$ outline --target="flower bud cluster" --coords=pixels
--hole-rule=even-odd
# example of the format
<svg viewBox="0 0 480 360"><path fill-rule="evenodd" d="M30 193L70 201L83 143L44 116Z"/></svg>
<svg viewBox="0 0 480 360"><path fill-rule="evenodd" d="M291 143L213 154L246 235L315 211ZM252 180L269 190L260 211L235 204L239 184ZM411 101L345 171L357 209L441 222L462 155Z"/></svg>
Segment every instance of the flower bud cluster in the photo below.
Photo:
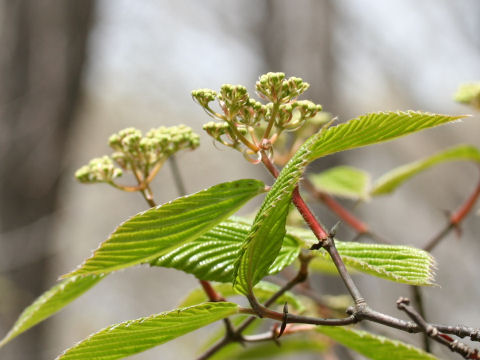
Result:
<svg viewBox="0 0 480 360"><path fill-rule="evenodd" d="M275 123L276 127L283 130L294 131L298 129L304 125L306 121L312 119L316 116L318 112L322 111L322 106L314 103L308 100L304 100L300 101L296 101L292 103L282 104L279 107L278 116Z"/></svg>
<svg viewBox="0 0 480 360"><path fill-rule="evenodd" d="M152 129L143 137L140 130L133 128L126 128L110 136L109 141L109 145L115 151L110 157L106 156L97 159L93 159L88 165L84 166L77 171L75 175L78 180L85 183L90 183L103 182L112 183L114 178L120 177L123 173L122 169L139 172L144 178L148 177L149 170L158 164L162 164L170 156L180 150L185 149L196 149L199 145L199 136L193 132L190 127L183 125ZM114 161L119 167L115 167Z"/></svg>
<svg viewBox="0 0 480 360"><path fill-rule="evenodd" d="M82 183L95 183L104 182L111 183L114 179L123 175L123 171L115 166L111 158L107 156L104 156L100 158L95 158L90 161L87 165L83 166L75 172L75 178Z"/></svg>
<svg viewBox="0 0 480 360"><path fill-rule="evenodd" d="M256 84L256 89L259 96L269 102L264 104L250 97L246 88L240 85L223 85L218 93L208 89L200 89L192 92L192 96L205 110L209 115L220 122L210 122L204 125L204 130L217 141L238 150L252 154L262 149L262 140L266 139L268 144L276 140L283 131L293 131L299 129L308 121L314 119L322 109L321 105L317 105L310 101L304 100L300 101L296 98L308 89L309 84L296 77L285 78L285 73L267 73L259 78ZM221 111L217 112L213 109L215 104Z"/></svg>
<svg viewBox="0 0 480 360"><path fill-rule="evenodd" d="M256 90L260 97L273 103L285 104L290 103L309 88L309 84L303 81L301 78L293 77L286 79L284 73L275 73L269 72L269 73L262 75L256 83Z"/></svg>

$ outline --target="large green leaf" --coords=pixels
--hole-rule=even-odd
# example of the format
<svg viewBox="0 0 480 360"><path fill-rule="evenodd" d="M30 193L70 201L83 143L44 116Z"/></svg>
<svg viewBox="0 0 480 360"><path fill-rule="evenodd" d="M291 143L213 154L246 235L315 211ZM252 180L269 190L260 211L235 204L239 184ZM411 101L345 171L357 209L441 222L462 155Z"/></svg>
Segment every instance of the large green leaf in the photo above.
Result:
<svg viewBox="0 0 480 360"><path fill-rule="evenodd" d="M310 180L314 185L317 190L336 196L357 200L357 199L366 200L369 198L370 177L368 173L362 170L349 166L337 166L317 174L311 174L308 176Z"/></svg>
<svg viewBox="0 0 480 360"><path fill-rule="evenodd" d="M33 304L26 308L19 317L13 327L0 343L0 347L2 346L17 336L60 310L72 301L91 288L104 277L101 275L92 275L88 276L77 276L64 280L50 289L35 300Z"/></svg>
<svg viewBox="0 0 480 360"><path fill-rule="evenodd" d="M352 242L345 242L336 240L335 243L339 253L343 261L348 268L382 278L401 283L416 285L432 285L434 276L435 261L431 254L423 250L409 246ZM288 232L304 242L304 246L308 248L316 242L316 238L311 232L304 229L289 227ZM314 252L319 255L321 262L320 267L324 261L334 264L326 251L322 249ZM312 267L315 268L315 258Z"/></svg>
<svg viewBox="0 0 480 360"><path fill-rule="evenodd" d="M465 115L457 116L453 116L409 111L407 112L388 112L370 113L351 120L346 123L329 128L318 136L314 135L317 138L311 146L310 160L338 152L351 149L387 141L429 128L437 126L463 118Z"/></svg>
<svg viewBox="0 0 480 360"><path fill-rule="evenodd" d="M320 333L326 335L341 344L373 360L425 360L436 360L436 357L408 344L364 331L355 330L351 328L343 327L323 326L319 326L315 329Z"/></svg>
<svg viewBox="0 0 480 360"><path fill-rule="evenodd" d="M167 312L154 315L113 325L93 334L66 351L56 359L60 360L111 360L123 358L146 350L193 331L234 314L238 312L238 305L226 302L207 303L185 308L181 308Z"/></svg>
<svg viewBox="0 0 480 360"><path fill-rule="evenodd" d="M370 113L345 123L323 130L309 138L299 149L284 168L263 202L262 206L256 217L250 233L239 256L235 271L235 285L237 290L245 294L249 294L254 285L266 275L271 264L275 259L281 247L285 231L285 221L293 191L308 164L317 158L345 150L387 141L418 131L456 120L462 117L413 112Z"/></svg>
<svg viewBox="0 0 480 360"><path fill-rule="evenodd" d="M280 286L266 281L260 281L254 288L254 292L257 298L262 302L268 299L278 291L280 290ZM180 305L181 307L185 307L208 301L208 298L203 288L197 288L190 292L188 296L184 299ZM276 302L281 304L288 302L290 306L300 312L304 311L305 308L298 297L287 290L280 298L278 298ZM212 284L212 285L216 291L226 298L238 295L238 294L230 283L223 283L219 284Z"/></svg>
<svg viewBox="0 0 480 360"><path fill-rule="evenodd" d="M103 242L90 258L85 261L80 267L66 276L106 273L134 265L151 261L176 248L199 237L239 209L242 205L253 197L265 191L265 185L260 181L248 179L220 184L194 194L179 198L173 201L138 214L128 220L119 226L107 240Z"/></svg>
<svg viewBox="0 0 480 360"><path fill-rule="evenodd" d="M371 195L382 195L390 193L410 178L419 173L430 168L431 167L440 163L452 161L469 161L480 162L480 151L475 147L468 145L460 145L440 152L432 156L396 168L388 172L379 178L375 183L371 191Z"/></svg>
<svg viewBox="0 0 480 360"><path fill-rule="evenodd" d="M151 263L156 266L171 267L193 274L200 279L221 282L233 282L233 275L234 263L245 239L250 231L251 225L245 220L238 217L233 217L221 223L202 236L171 251ZM269 269L268 274L273 274L277 273L290 264L296 259L300 250L300 245L294 236L286 236L281 249L276 259Z"/></svg>

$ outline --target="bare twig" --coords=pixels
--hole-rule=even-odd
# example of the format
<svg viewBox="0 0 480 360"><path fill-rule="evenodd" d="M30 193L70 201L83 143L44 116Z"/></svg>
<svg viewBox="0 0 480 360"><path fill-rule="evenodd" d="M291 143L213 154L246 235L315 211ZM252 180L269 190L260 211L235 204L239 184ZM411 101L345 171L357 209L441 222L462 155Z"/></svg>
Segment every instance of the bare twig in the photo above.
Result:
<svg viewBox="0 0 480 360"><path fill-rule="evenodd" d="M457 211L450 215L448 222L440 232L436 235L424 246L424 250L431 252L452 230L460 228L461 222L465 219L480 196L480 181L475 189L465 202L461 205ZM426 317L421 289L415 286L411 287L414 297L414 301L422 318L426 320ZM430 352L430 338L427 333L424 333L423 341L425 350Z"/></svg>
<svg viewBox="0 0 480 360"><path fill-rule="evenodd" d="M183 179L180 173L178 165L174 154L169 157L169 162L174 180L175 185L180 196L185 196L187 192L186 193L186 188L184 184Z"/></svg>
<svg viewBox="0 0 480 360"><path fill-rule="evenodd" d="M433 325L427 323L421 315L410 305L410 301L405 298L400 298L397 302L397 307L405 312L428 336L437 342L443 345L448 347L452 352L456 352L463 356L466 359L480 359L479 354L477 349L473 349L463 343L453 339L439 331L439 329Z"/></svg>
<svg viewBox="0 0 480 360"><path fill-rule="evenodd" d="M414 301L418 309L419 314L423 317L422 318L426 319L426 315L424 305L423 297L421 288L418 286L411 285L413 286L410 286L412 292L413 298ZM423 347L426 352L431 352L431 349L430 338L427 333L423 333Z"/></svg>
<svg viewBox="0 0 480 360"><path fill-rule="evenodd" d="M196 360L203 360L207 359L225 346L232 342L239 342L241 343L245 341L245 336L241 334L258 318L255 316L252 316L247 319L235 330L231 331L227 331L224 338L214 345L198 358ZM301 264L297 275L275 293L262 305L258 304L261 308L265 308L271 305L289 290L306 279L308 275L308 264L311 259L310 255L300 254L299 259ZM251 313L252 315L256 315L257 313L250 309L244 309L245 313ZM284 315L281 313L277 313L281 317L280 321L282 321ZM269 340L274 338L271 332ZM292 317L292 314L288 315Z"/></svg>
<svg viewBox="0 0 480 360"><path fill-rule="evenodd" d="M460 207L449 217L449 221L447 225L435 236L424 246L424 250L431 252L441 241L444 237L450 233L454 229L459 229L461 223L468 215L480 196L480 182L479 182L472 193Z"/></svg>

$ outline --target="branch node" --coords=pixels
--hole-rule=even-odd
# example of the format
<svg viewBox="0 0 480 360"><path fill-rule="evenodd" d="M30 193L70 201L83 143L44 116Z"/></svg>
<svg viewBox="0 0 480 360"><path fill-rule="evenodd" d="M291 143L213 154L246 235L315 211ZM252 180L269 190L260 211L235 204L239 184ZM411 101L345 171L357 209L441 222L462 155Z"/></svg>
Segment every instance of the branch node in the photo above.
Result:
<svg viewBox="0 0 480 360"><path fill-rule="evenodd" d="M248 295L247 298L252 308L259 318L263 318L264 317L263 315L262 306L261 306L253 295Z"/></svg>
<svg viewBox="0 0 480 360"><path fill-rule="evenodd" d="M404 297L400 297L397 301L396 303L399 310L404 310L405 308L405 306L410 305L410 300L408 298Z"/></svg>

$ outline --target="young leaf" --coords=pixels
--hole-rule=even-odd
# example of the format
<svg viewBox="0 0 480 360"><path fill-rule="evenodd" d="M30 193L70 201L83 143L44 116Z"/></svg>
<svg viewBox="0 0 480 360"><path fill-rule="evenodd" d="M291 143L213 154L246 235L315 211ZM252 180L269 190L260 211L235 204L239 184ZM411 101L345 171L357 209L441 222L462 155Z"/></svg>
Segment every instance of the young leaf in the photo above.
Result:
<svg viewBox="0 0 480 360"><path fill-rule="evenodd" d="M107 240L103 242L90 258L85 261L79 268L64 276L106 273L138 264L148 262L186 243L194 240L205 233L227 217L231 215L250 199L264 191L265 185L260 181L247 179L220 184L194 194L185 196L138 214L128 220L119 226Z"/></svg>
<svg viewBox="0 0 480 360"><path fill-rule="evenodd" d="M370 175L366 172L350 166L339 166L327 170L318 174L312 174L308 177L318 190L336 196L357 200L357 199L366 200L369 198Z"/></svg>
<svg viewBox="0 0 480 360"><path fill-rule="evenodd" d="M470 83L461 84L454 96L454 100L461 103L465 104L470 105L480 110L480 82L476 82Z"/></svg>
<svg viewBox="0 0 480 360"><path fill-rule="evenodd" d="M468 145L460 145L448 149L426 158L396 168L381 176L375 183L371 191L371 195L382 195L391 193L398 187L410 178L417 174L434 166L440 163L451 161L469 161L480 162L480 151L475 147Z"/></svg>
<svg viewBox="0 0 480 360"><path fill-rule="evenodd" d="M91 275L86 277L77 276L64 280L50 289L35 300L33 304L26 308L19 317L13 327L5 337L0 342L1 347L20 334L54 314L95 285L105 276L101 275Z"/></svg>
<svg viewBox="0 0 480 360"><path fill-rule="evenodd" d="M268 272L268 270L277 257L282 245L283 240L286 232L285 227L293 190L298 182L305 166L307 165L308 146L302 146L295 155L283 169L280 175L267 195L260 209L257 214L248 236L245 240L235 265L234 284L235 288L240 292L244 294L249 294L255 284L259 282ZM307 141L308 145L312 141Z"/></svg>
<svg viewBox="0 0 480 360"><path fill-rule="evenodd" d="M93 334L66 351L56 359L60 360L109 360L120 359L146 350L169 341L180 336L237 313L238 305L226 302L207 303L185 308L181 308L143 318L128 321L108 327Z"/></svg>
<svg viewBox="0 0 480 360"><path fill-rule="evenodd" d="M329 337L341 344L373 360L382 360L386 359L393 360L437 360L436 357L412 346L399 341L390 339L364 331L355 330L351 328L344 327L324 326L317 326L316 331Z"/></svg>
<svg viewBox="0 0 480 360"><path fill-rule="evenodd" d="M202 236L171 251L159 258L153 261L152 265L157 266L170 267L190 273L203 280L208 280L220 282L233 282L233 276L234 262L251 227L246 221L238 217L232 217L218 225ZM273 274L277 273L290 264L296 259L300 250L300 245L294 237L286 236L279 254L269 269L268 274Z"/></svg>
<svg viewBox="0 0 480 360"><path fill-rule="evenodd" d="M262 302L268 299L280 289L279 285L264 281L260 281L254 288L254 292L257 298ZM202 288L196 288L181 302L180 307L185 307L208 301L208 298ZM295 309L299 312L303 312L305 309L299 298L292 293L288 291L275 302L282 304L287 301L291 307ZM239 295L238 294L230 283L225 283L223 284L212 284L215 290L226 298Z"/></svg>
<svg viewBox="0 0 480 360"><path fill-rule="evenodd" d="M361 116L346 123L335 126L319 132L308 139L299 149L283 169L265 199L256 217L250 233L244 244L235 268L235 285L237 290L245 294L249 294L254 285L263 278L280 250L285 232L285 224L292 193L308 163L320 157L346 150L391 140L418 131L447 123L461 118L464 116L452 116L423 113L410 111L406 112L373 113Z"/></svg>
<svg viewBox="0 0 480 360"><path fill-rule="evenodd" d="M351 269L396 282L414 285L432 285L434 276L435 260L429 253L423 250L412 247L399 245L375 244L352 242L344 242L336 240L335 243L339 253L346 266ZM303 241L305 247L309 247L317 241L315 237L311 232L304 229L289 227L288 230L290 234L296 236ZM330 256L323 249L314 252L319 255L320 259L332 263ZM315 268L315 258L311 266Z"/></svg>

